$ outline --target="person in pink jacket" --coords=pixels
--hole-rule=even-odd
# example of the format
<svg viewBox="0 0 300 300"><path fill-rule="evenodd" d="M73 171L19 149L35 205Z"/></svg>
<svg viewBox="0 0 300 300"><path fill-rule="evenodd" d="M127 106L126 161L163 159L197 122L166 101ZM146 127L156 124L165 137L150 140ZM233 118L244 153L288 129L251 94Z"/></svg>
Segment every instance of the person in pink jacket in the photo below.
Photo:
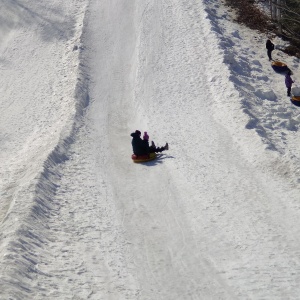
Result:
<svg viewBox="0 0 300 300"><path fill-rule="evenodd" d="M149 146L149 134L148 136L147 132L144 132L143 140L146 146L146 148L148 148L150 153L159 152L163 152L161 151L168 150L169 148L168 143L166 143L166 145L162 147L156 147L155 143L152 140L151 146Z"/></svg>
<svg viewBox="0 0 300 300"><path fill-rule="evenodd" d="M291 89L292 85L294 82L291 77L292 72L289 70L286 75L285 78L285 84L287 88L287 96L291 96Z"/></svg>

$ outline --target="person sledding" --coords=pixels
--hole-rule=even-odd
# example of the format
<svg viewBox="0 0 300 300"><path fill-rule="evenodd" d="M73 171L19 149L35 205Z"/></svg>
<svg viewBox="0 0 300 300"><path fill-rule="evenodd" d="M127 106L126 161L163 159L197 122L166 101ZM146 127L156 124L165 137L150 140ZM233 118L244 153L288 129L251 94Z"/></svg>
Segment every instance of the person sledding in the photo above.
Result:
<svg viewBox="0 0 300 300"><path fill-rule="evenodd" d="M150 147L149 144L149 137L147 133L148 132L144 132L143 138L143 142L145 143L147 149L149 149L149 153L158 153L169 149L168 143L164 144L166 145L162 147L156 147L155 143L152 140L151 145Z"/></svg>
<svg viewBox="0 0 300 300"><path fill-rule="evenodd" d="M148 132L144 132L143 140L141 137L141 132L138 130L134 131L136 132L131 133L132 140L132 144L133 152L137 157L142 156L146 156L150 154L151 153L158 153L169 149L168 143L166 143L166 145L162 147L156 147L154 142L152 140L151 146L149 146L149 137L147 133Z"/></svg>

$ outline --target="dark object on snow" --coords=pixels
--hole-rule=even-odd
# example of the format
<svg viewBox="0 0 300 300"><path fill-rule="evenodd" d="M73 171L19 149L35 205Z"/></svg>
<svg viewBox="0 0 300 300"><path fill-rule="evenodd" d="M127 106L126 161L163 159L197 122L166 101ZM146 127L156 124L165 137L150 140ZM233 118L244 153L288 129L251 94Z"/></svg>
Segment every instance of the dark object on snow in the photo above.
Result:
<svg viewBox="0 0 300 300"><path fill-rule="evenodd" d="M279 73L282 73L287 71L289 70L287 65L285 63L278 61L273 61L271 64L273 69L275 69L273 70Z"/></svg>
<svg viewBox="0 0 300 300"><path fill-rule="evenodd" d="M141 140L141 132L138 130L137 130L133 133L131 133L132 140L132 144L133 152L136 156L148 155L148 154L156 152L156 153L164 151L169 149L168 143L166 143L166 145L162 147L156 147L153 141L150 147L149 144L149 137L147 133L146 132L145 138L147 135L148 139Z"/></svg>
<svg viewBox="0 0 300 300"><path fill-rule="evenodd" d="M272 51L273 51L275 47L273 43L268 39L266 43L266 44L267 53L269 60L272 60Z"/></svg>
<svg viewBox="0 0 300 300"><path fill-rule="evenodd" d="M300 107L300 96L292 96L291 99L292 104L294 104L296 106Z"/></svg>
<svg viewBox="0 0 300 300"><path fill-rule="evenodd" d="M287 96L291 97L289 96L291 96L291 91L292 85L294 82L291 77L291 73L292 73L289 69L285 77L285 84L287 88Z"/></svg>
<svg viewBox="0 0 300 300"><path fill-rule="evenodd" d="M131 133L132 141L133 153L136 155L144 155L149 153L149 151L147 148L147 146L141 138L141 132L138 130L137 130L133 133Z"/></svg>

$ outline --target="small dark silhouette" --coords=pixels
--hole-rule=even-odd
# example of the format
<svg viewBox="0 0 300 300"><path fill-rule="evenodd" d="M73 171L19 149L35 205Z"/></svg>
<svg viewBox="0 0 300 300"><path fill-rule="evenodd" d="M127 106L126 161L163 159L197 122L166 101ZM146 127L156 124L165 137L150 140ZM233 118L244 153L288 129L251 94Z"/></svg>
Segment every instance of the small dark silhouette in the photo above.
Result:
<svg viewBox="0 0 300 300"><path fill-rule="evenodd" d="M272 51L273 51L275 47L273 43L272 44L271 40L268 39L266 43L267 55L268 55L270 62L272 59Z"/></svg>
<svg viewBox="0 0 300 300"><path fill-rule="evenodd" d="M287 96L291 97L289 96L291 96L291 91L292 85L294 82L291 77L292 73L291 70L288 70L288 71L285 77L285 84L287 88Z"/></svg>

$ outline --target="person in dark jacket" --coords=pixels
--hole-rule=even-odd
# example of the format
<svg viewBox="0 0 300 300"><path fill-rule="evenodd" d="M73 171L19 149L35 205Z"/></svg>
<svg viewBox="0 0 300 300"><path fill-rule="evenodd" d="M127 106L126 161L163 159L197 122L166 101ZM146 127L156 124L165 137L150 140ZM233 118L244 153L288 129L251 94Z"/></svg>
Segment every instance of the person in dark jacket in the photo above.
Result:
<svg viewBox="0 0 300 300"><path fill-rule="evenodd" d="M141 155L146 155L150 153L157 152L161 152L165 150L168 150L168 143L163 147L156 147L153 141L150 147L149 144L149 137L147 134L147 132L145 132L144 137L144 139L141 139L141 132L138 130L137 130L133 133L132 134L131 132L133 153L138 156Z"/></svg>
<svg viewBox="0 0 300 300"><path fill-rule="evenodd" d="M146 145L142 139L141 138L141 132L138 130L137 130L133 133L131 133L132 140L132 144L133 152L135 155L144 155L148 153L150 153L149 152Z"/></svg>
<svg viewBox="0 0 300 300"><path fill-rule="evenodd" d="M272 59L272 51L273 51L275 47L273 43L272 44L271 40L268 39L266 43L267 55L268 55L270 62Z"/></svg>
<svg viewBox="0 0 300 300"><path fill-rule="evenodd" d="M291 73L292 74L291 70L289 70L286 75L285 78L285 84L287 88L287 96L291 96L291 89L292 85L294 82L291 77Z"/></svg>

